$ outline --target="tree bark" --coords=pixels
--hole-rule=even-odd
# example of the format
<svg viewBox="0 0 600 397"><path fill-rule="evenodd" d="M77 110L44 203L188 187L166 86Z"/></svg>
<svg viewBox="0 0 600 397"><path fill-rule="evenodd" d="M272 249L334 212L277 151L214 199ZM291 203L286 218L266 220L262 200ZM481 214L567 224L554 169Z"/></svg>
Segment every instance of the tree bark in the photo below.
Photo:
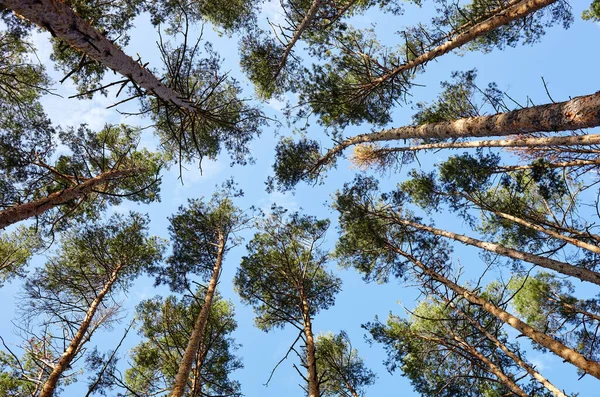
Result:
<svg viewBox="0 0 600 397"><path fill-rule="evenodd" d="M133 175L141 171L138 167L137 169L119 170L114 170L103 173L80 184L51 194L49 196L27 203L13 206L4 210L0 211L0 230L7 226L34 216L37 216L54 207L63 204L92 192L98 185L117 179Z"/></svg>
<svg viewBox="0 0 600 397"><path fill-rule="evenodd" d="M184 395L188 379L194 360L197 355L211 309L213 299L219 279L221 271L226 241L225 237L219 231L217 256L202 308L198 316L187 346L179 366L171 393L171 397L181 397Z"/></svg>
<svg viewBox="0 0 600 397"><path fill-rule="evenodd" d="M407 126L359 135L346 139L328 151L313 167L313 171L326 164L338 154L348 147L362 143L411 139L488 137L527 134L538 132L550 132L567 131L600 126L600 92L593 94L574 98L564 102L541 105L494 115L473 117L416 126Z"/></svg>
<svg viewBox="0 0 600 397"><path fill-rule="evenodd" d="M284 68L288 58L293 48L296 43L300 38L302 34L308 27L314 18L318 11L321 5L322 1L320 0L314 0L311 6L303 19L300 24L296 29L292 37L287 45L277 66L277 68L274 74L273 80L277 79L283 68Z"/></svg>
<svg viewBox="0 0 600 397"><path fill-rule="evenodd" d="M91 58L118 73L128 78L163 101L191 111L195 110L194 105L187 99L182 98L179 94L160 82L158 78L126 54L103 35L75 13L69 6L59 0L0 0L0 5L12 11L48 31L54 36L64 41L74 48L81 51Z"/></svg>
<svg viewBox="0 0 600 397"><path fill-rule="evenodd" d="M393 217L393 221L416 229L425 231L454 240L511 258L521 260L567 275L578 278L578 279L600 285L600 273L590 270L571 265L567 263L517 250L500 245L500 244L488 242L440 229L435 228L395 217Z"/></svg>
<svg viewBox="0 0 600 397"><path fill-rule="evenodd" d="M97 295L90 305L82 322L73 338L45 382L38 397L52 397L56 389L59 380L64 371L68 368L72 360L80 349L85 336L90 326L94 316L99 306L118 278L120 272L124 265L121 262L113 271L109 279L101 291Z"/></svg>
<svg viewBox="0 0 600 397"><path fill-rule="evenodd" d="M432 279L441 283L471 303L480 307L492 315L520 332L541 346L550 350L586 373L600 379L600 364L594 361L589 360L579 353L544 333L539 331L507 312L484 299L472 292L462 287L440 274L436 272L408 253L388 243L389 246L393 251L406 258Z"/></svg>
<svg viewBox="0 0 600 397"><path fill-rule="evenodd" d="M492 342L517 364L521 367L531 376L541 384L556 397L567 397L562 391L555 386L543 376L511 350L498 339L487 331L479 322L459 309L455 304L444 297L440 294L439 296L445 301L458 313L462 316L483 334L486 338Z"/></svg>
<svg viewBox="0 0 600 397"><path fill-rule="evenodd" d="M302 309L304 333L306 341L306 356L308 375L307 379L308 381L308 397L320 397L320 393L317 373L316 354L314 336L312 330L312 324L310 314L310 307L308 302L304 296L303 292L301 292Z"/></svg>
<svg viewBox="0 0 600 397"><path fill-rule="evenodd" d="M557 1L558 0L524 0L520 2L500 11L446 42L404 64L399 66L394 70L368 84L370 85L378 85L398 75L398 74L424 64L461 46L472 41L477 38L486 34L497 28L519 19L523 18L536 11Z"/></svg>
<svg viewBox="0 0 600 397"><path fill-rule="evenodd" d="M496 376L498 380L517 395L521 397L529 397L529 395L522 390L515 382L515 381L508 376L495 364L483 354L473 346L472 346L463 339L449 330L449 332L453 339L461 345L466 352L476 358L487 366L489 372Z"/></svg>

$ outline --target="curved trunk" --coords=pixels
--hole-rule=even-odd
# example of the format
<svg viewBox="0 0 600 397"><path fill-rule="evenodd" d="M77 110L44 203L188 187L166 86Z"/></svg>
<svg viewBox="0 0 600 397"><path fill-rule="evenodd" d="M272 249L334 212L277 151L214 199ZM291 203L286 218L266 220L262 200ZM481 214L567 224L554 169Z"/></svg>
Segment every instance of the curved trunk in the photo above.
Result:
<svg viewBox="0 0 600 397"><path fill-rule="evenodd" d="M578 278L578 279L600 285L600 273L583 268L571 265L567 263L517 250L500 245L500 244L488 242L444 230L431 227L414 222L394 217L393 220L398 223L445 237L473 246L511 258L525 261L567 275Z"/></svg>
<svg viewBox="0 0 600 397"><path fill-rule="evenodd" d="M194 360L197 355L201 340L203 336L207 321L209 316L213 298L216 290L221 270L225 246L226 241L222 233L219 233L219 238L217 255L211 278L205 297L204 303L198 316L187 346L179 366L171 393L171 397L182 397L186 388L188 379Z"/></svg>
<svg viewBox="0 0 600 397"><path fill-rule="evenodd" d="M78 185L53 193L46 197L27 203L13 206L4 210L0 211L0 229L4 228L14 223L39 215L56 206L63 204L92 192L97 186L115 179L132 175L140 171L138 168L126 170L116 170L105 172Z"/></svg>
<svg viewBox="0 0 600 397"><path fill-rule="evenodd" d="M0 5L12 11L48 31L54 36L64 41L74 48L81 51L91 58L99 62L105 66L135 82L136 84L165 102L174 104L181 108L189 110L195 110L194 105L188 100L183 98L173 90L161 83L159 79L137 62L127 55L96 29L80 17L67 5L59 0L0 0Z"/></svg>
<svg viewBox="0 0 600 397"><path fill-rule="evenodd" d="M471 303L480 306L486 311L492 315L515 329L541 346L550 350L560 357L574 365L582 371L600 379L600 364L594 361L589 360L584 356L544 333L537 330L521 320L470 291L462 287L440 274L436 272L411 255L388 243L390 249L409 260L432 279L441 283Z"/></svg>
<svg viewBox="0 0 600 397"><path fill-rule="evenodd" d="M338 154L348 147L362 143L411 139L488 137L545 132L567 131L595 127L600 125L600 92L593 94L574 98L568 101L543 105L487 116L473 117L435 123L431 123L415 126L407 126L359 135L346 139L328 151L313 167L313 171L326 164Z"/></svg>
<svg viewBox="0 0 600 397"><path fill-rule="evenodd" d="M90 305L82 322L73 338L45 382L38 397L52 397L56 389L59 380L63 372L69 367L71 362L81 347L87 332L90 326L94 316L99 306L104 298L118 278L120 270L123 268L123 264L119 264L114 270L104 287L97 295Z"/></svg>

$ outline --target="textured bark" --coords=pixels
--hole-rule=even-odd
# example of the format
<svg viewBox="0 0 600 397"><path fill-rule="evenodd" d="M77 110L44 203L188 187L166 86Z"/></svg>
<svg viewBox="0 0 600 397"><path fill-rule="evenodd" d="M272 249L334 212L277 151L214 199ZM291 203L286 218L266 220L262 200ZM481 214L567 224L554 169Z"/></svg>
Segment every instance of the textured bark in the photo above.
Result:
<svg viewBox="0 0 600 397"><path fill-rule="evenodd" d="M97 310L104 298L118 278L120 272L124 264L119 264L113 271L109 279L101 291L97 295L90 305L82 322L73 338L45 382L38 397L52 397L56 389L59 380L64 371L69 367L72 360L80 349L85 336L90 326L94 316Z"/></svg>
<svg viewBox="0 0 600 397"><path fill-rule="evenodd" d="M27 203L13 206L4 210L0 211L0 230L17 222L39 215L52 208L83 196L91 192L98 186L113 180L133 175L139 172L141 169L131 169L127 170L116 170L105 172L78 185L53 193L46 197Z"/></svg>
<svg viewBox="0 0 600 397"><path fill-rule="evenodd" d="M395 217L393 221L402 224L461 242L465 244L473 246L511 258L521 260L567 275L578 278L578 279L600 285L600 273L583 268L571 265L567 263L521 251L506 247L496 243L487 242L459 234L440 229L435 228Z"/></svg>
<svg viewBox="0 0 600 397"><path fill-rule="evenodd" d="M48 31L54 36L64 41L74 48L81 51L91 58L101 63L105 66L135 82L139 86L167 103L172 103L184 109L195 110L194 105L188 100L183 98L177 93L160 82L158 78L126 54L98 31L81 18L68 6L59 0L0 0L0 5L12 11Z"/></svg>
<svg viewBox="0 0 600 397"><path fill-rule="evenodd" d="M459 142L446 142L416 145L404 147L374 149L375 154L379 153L384 154L397 152L418 151L422 150L443 149L479 148L486 147L506 147L510 148L525 147L556 146L593 145L600 143L600 134L593 134L591 135L565 136L553 137L529 138L505 139L479 141Z"/></svg>
<svg viewBox="0 0 600 397"><path fill-rule="evenodd" d="M394 77L403 72L424 64L461 46L472 41L477 38L486 34L499 27L507 24L513 21L523 18L536 11L557 1L558 0L524 0L520 2L502 10L454 37L454 38L435 48L398 67L389 73L373 81L372 85L378 85Z"/></svg>
<svg viewBox="0 0 600 397"><path fill-rule="evenodd" d="M537 330L521 320L470 291L462 287L436 272L408 253L390 244L390 249L409 260L425 274L432 279L441 283L471 303L479 306L492 315L515 329L535 342L553 352L565 360L576 366L584 372L600 379L600 364L594 361L589 360L579 353L544 333Z"/></svg>
<svg viewBox="0 0 600 397"><path fill-rule="evenodd" d="M464 350L482 362L486 366L488 371L496 376L498 380L517 395L521 397L529 397L529 395L523 391L520 387L495 364L477 349L449 330L449 332L453 339L461 345Z"/></svg>
<svg viewBox="0 0 600 397"><path fill-rule="evenodd" d="M600 92L593 94L574 98L564 102L541 105L494 115L465 118L449 121L412 126L399 127L372 133L359 135L347 139L331 149L317 162L314 169L326 164L338 154L348 147L362 143L411 139L488 137L527 134L538 132L550 132L567 131L600 126Z"/></svg>
<svg viewBox="0 0 600 397"><path fill-rule="evenodd" d="M314 336L312 330L312 324L310 314L310 306L304 295L302 290L300 293L301 296L304 332L306 345L306 356L308 375L307 379L308 381L308 397L320 397L320 393L317 373L316 354Z"/></svg>
<svg viewBox="0 0 600 397"><path fill-rule="evenodd" d="M218 249L215 263L212 274L205 297L204 303L198 316L191 336L179 366L171 393L171 397L181 397L184 395L189 375L194 361L198 354L201 342L211 309L213 299L220 276L226 241L222 233L219 233Z"/></svg>
<svg viewBox="0 0 600 397"><path fill-rule="evenodd" d="M493 335L488 332L479 322L463 312L452 302L440 295L451 307L468 321L483 334L486 338L492 342L517 364L541 384L556 397L567 397L562 391L555 386L543 376L511 350Z"/></svg>
<svg viewBox="0 0 600 397"><path fill-rule="evenodd" d="M303 19L300 24L296 29L290 40L287 45L278 64L277 68L274 74L273 80L275 80L279 75L284 67L291 52L294 46L300 38L302 34L308 27L316 15L321 5L322 1L320 0L314 0L311 6Z"/></svg>

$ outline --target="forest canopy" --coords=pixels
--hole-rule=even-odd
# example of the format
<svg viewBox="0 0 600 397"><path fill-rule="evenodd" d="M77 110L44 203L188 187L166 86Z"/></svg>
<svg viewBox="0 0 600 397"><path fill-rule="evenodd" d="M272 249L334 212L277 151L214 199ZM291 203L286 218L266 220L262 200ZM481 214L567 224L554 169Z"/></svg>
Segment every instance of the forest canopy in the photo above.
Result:
<svg viewBox="0 0 600 397"><path fill-rule="evenodd" d="M249 0L190 2L179 0L0 0L0 296L3 306L0 328L0 396L231 397L271 394L316 397L420 396L547 397L594 396L600 379L600 89L593 84L599 62L600 2L556 0Z"/></svg>

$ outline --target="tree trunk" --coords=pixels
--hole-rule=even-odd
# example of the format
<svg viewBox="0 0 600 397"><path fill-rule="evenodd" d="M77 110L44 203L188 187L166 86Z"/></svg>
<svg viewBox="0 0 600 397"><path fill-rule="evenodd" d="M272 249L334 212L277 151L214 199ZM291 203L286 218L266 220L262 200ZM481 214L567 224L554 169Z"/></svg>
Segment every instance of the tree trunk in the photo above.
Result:
<svg viewBox="0 0 600 397"><path fill-rule="evenodd" d="M92 192L94 188L101 184L109 182L112 180L133 175L141 171L138 167L137 169L119 170L114 170L103 173L80 184L51 194L49 196L27 203L13 206L4 210L0 211L0 230L7 226L34 216L37 216L54 207L63 204Z"/></svg>
<svg viewBox="0 0 600 397"><path fill-rule="evenodd" d="M520 332L541 346L550 350L565 360L571 363L584 372L600 379L600 364L594 361L589 360L579 353L544 333L539 331L507 312L484 299L472 292L460 286L433 270L411 255L388 243L390 249L409 260L432 279L441 283L471 303L480 307L492 315Z"/></svg>
<svg viewBox="0 0 600 397"><path fill-rule="evenodd" d="M458 313L462 316L480 331L486 338L492 342L517 364L521 367L531 376L544 386L549 391L556 397L567 397L562 391L555 386L543 376L511 350L498 339L487 331L479 322L459 309L455 304L444 297L443 295L439 294L439 296L451 306Z"/></svg>
<svg viewBox="0 0 600 397"><path fill-rule="evenodd" d="M284 67L291 52L293 48L296 43L300 38L302 34L310 24L314 18L318 11L321 5L322 1L320 0L314 0L311 6L303 19L300 24L296 29L292 37L286 47L279 62L273 78L274 81L279 75Z"/></svg>
<svg viewBox="0 0 600 397"><path fill-rule="evenodd" d="M473 117L435 123L430 123L417 126L407 126L358 135L345 140L328 151L313 167L313 171L326 164L336 155L351 146L362 143L397 140L439 138L462 138L503 136L541 132L553 132L574 130L595 127L600 125L600 92L593 94L574 98L564 102L541 105L494 115Z"/></svg>
<svg viewBox="0 0 600 397"><path fill-rule="evenodd" d="M576 160L568 161L553 163L544 163L543 167L552 168L572 168L577 167L596 166L600 165L600 158L592 160ZM515 165L513 166L499 166L498 168L499 172L507 172L521 170L532 169L536 166L532 165Z"/></svg>
<svg viewBox="0 0 600 397"><path fill-rule="evenodd" d="M521 397L529 397L529 395L522 390L515 382L513 379L508 376L495 364L483 354L473 346L472 346L450 330L449 331L450 334L455 341L458 342L467 353L473 356L483 363L488 369L488 371L497 377L499 381L512 391L512 392Z"/></svg>
<svg viewBox="0 0 600 397"><path fill-rule="evenodd" d="M218 249L215 263L212 274L205 297L204 303L198 316L191 336L179 366L171 393L171 397L182 397L186 389L188 377L190 373L194 360L197 355L211 309L213 299L220 276L226 241L222 233L219 233Z"/></svg>
<svg viewBox="0 0 600 397"><path fill-rule="evenodd" d="M0 0L0 5L12 11L48 31L54 36L64 41L74 48L81 51L91 58L118 73L130 79L143 88L165 102L174 104L183 109L194 110L194 105L188 100L183 98L171 89L160 82L158 78L126 54L98 31L81 18L67 5L59 0Z"/></svg>
<svg viewBox="0 0 600 397"><path fill-rule="evenodd" d="M472 41L477 38L513 21L523 18L536 11L557 1L558 0L524 0L520 2L500 11L481 22L477 24L443 44L429 51L398 67L389 73L373 81L370 85L378 85L390 79L403 72L424 64L461 46Z"/></svg>
<svg viewBox="0 0 600 397"><path fill-rule="evenodd" d="M312 324L310 314L310 307L305 297L301 293L304 333L306 341L306 356L308 375L307 379L308 381L308 397L320 397L320 393L317 373L316 354L315 343L312 328Z"/></svg>
<svg viewBox="0 0 600 397"><path fill-rule="evenodd" d="M81 347L83 341L95 314L99 306L118 278L120 272L124 264L119 264L113 271L109 279L101 291L97 295L90 305L82 322L73 338L45 382L38 397L52 397L56 389L59 380L62 374L69 366L71 362Z"/></svg>
<svg viewBox="0 0 600 397"><path fill-rule="evenodd" d="M600 273L590 270L571 265L567 263L517 250L506 247L499 244L484 241L444 230L431 227L395 217L392 218L394 222L412 227L419 230L423 230L433 234L449 238L473 246L511 258L525 261L567 275L578 278L583 281L587 281L595 284L600 285Z"/></svg>

